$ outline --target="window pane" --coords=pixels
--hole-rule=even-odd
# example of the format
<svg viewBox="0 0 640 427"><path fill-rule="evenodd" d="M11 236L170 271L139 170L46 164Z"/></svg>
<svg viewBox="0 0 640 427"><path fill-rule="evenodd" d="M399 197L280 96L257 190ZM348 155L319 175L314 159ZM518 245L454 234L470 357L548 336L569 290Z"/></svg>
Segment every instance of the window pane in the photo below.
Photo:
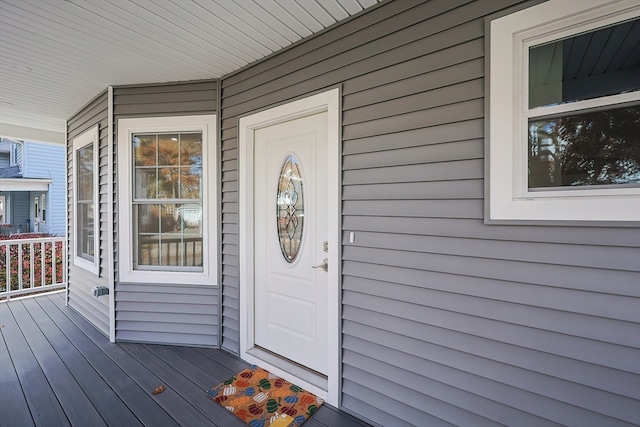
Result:
<svg viewBox="0 0 640 427"><path fill-rule="evenodd" d="M156 204L143 204L141 205L137 205L137 226L138 232L142 234L155 233L159 233L159 224L160 220L159 216L160 212L160 205Z"/></svg>
<svg viewBox="0 0 640 427"><path fill-rule="evenodd" d="M180 198L187 199L198 199L202 197L201 192L201 187L202 171L201 167L193 165L195 166L181 168L180 185Z"/></svg>
<svg viewBox="0 0 640 427"><path fill-rule="evenodd" d="M529 108L559 104L640 90L640 56L636 48L640 42L640 18L613 26L603 28L551 43L530 48L529 55Z"/></svg>
<svg viewBox="0 0 640 427"><path fill-rule="evenodd" d="M179 134L160 134L158 137L158 166L174 165L178 166L180 162L179 151Z"/></svg>
<svg viewBox="0 0 640 427"><path fill-rule="evenodd" d="M94 217L93 202L79 202L77 205L77 210L76 214L78 215L76 235L77 256L88 260L92 262L94 261Z"/></svg>
<svg viewBox="0 0 640 427"><path fill-rule="evenodd" d="M156 135L135 135L133 138L133 148L134 152L135 166L154 166L157 164L156 159Z"/></svg>
<svg viewBox="0 0 640 427"><path fill-rule="evenodd" d="M529 148L528 177L529 188L623 184L640 184L640 105L580 114L551 119L535 120L529 121Z"/></svg>
<svg viewBox="0 0 640 427"><path fill-rule="evenodd" d="M138 266L156 266L160 265L159 261L160 251L160 241L158 235L138 235Z"/></svg>
<svg viewBox="0 0 640 427"><path fill-rule="evenodd" d="M151 199L156 198L157 192L157 183L156 174L157 172L155 168L151 169L147 168L136 168L134 180L134 198L139 199Z"/></svg>
<svg viewBox="0 0 640 427"><path fill-rule="evenodd" d="M88 146L77 150L77 194L78 200L91 200L93 196L93 145Z"/></svg>
<svg viewBox="0 0 640 427"><path fill-rule="evenodd" d="M176 229L181 230L187 234L191 234L202 235L202 205L199 203L188 203L190 204L176 205L176 212L175 216L176 220Z"/></svg>
<svg viewBox="0 0 640 427"><path fill-rule="evenodd" d="M201 166L202 162L202 133L192 133L190 134L181 134L180 139L180 165L196 165Z"/></svg>
<svg viewBox="0 0 640 427"><path fill-rule="evenodd" d="M165 167L158 170L158 198L169 198L174 199L179 198L179 188L180 168L174 167Z"/></svg>

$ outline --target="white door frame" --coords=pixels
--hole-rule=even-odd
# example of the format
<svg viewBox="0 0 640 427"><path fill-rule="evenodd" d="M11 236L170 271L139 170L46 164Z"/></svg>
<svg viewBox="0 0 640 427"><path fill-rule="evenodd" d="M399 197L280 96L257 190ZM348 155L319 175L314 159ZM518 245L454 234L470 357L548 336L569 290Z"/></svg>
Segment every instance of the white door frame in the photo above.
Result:
<svg viewBox="0 0 640 427"><path fill-rule="evenodd" d="M341 240L340 221L340 89L336 88L328 91L240 118L239 123L239 167L238 171L239 219L240 333L240 358L260 366L297 384L324 399L333 406L339 406L340 384L340 247ZM327 315L328 345L328 371L326 387L305 379L305 374L293 368L286 370L271 363L268 355L263 355L254 348L254 265L253 250L254 242L253 215L254 211L253 194L254 134L255 130L325 111L327 115L328 160L327 164L328 186L327 212L328 218L328 311Z"/></svg>

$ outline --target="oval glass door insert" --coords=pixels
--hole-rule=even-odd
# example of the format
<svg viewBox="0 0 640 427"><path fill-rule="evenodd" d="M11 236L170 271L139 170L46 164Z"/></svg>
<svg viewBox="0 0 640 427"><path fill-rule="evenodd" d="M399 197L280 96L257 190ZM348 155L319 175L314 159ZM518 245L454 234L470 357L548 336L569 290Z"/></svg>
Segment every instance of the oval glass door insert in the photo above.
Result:
<svg viewBox="0 0 640 427"><path fill-rule="evenodd" d="M283 257L289 263L294 262L300 250L302 241L304 220L303 183L297 159L293 155L288 155L285 159L282 166L278 182L276 206L277 212L277 229L280 246Z"/></svg>

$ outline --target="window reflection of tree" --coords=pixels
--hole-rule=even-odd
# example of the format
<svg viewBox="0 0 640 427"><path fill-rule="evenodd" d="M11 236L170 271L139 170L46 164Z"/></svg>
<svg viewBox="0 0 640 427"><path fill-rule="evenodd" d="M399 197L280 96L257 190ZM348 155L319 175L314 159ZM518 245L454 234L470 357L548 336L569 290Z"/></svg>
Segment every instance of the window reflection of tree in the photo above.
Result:
<svg viewBox="0 0 640 427"><path fill-rule="evenodd" d="M529 187L601 185L618 184L640 184L640 105L622 108L578 114L549 120L541 120L530 123L529 130Z"/></svg>

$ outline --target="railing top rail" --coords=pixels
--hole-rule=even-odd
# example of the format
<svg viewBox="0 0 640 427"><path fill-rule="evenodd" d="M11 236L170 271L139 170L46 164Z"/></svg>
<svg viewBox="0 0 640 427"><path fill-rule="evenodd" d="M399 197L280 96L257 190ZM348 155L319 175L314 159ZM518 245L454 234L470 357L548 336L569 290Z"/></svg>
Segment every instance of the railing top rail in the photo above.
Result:
<svg viewBox="0 0 640 427"><path fill-rule="evenodd" d="M4 245L11 244L9 245L21 244L25 244L45 242L55 242L62 241L62 242L66 241L66 236L56 236L54 237L28 238L24 239L0 239L0 245Z"/></svg>

